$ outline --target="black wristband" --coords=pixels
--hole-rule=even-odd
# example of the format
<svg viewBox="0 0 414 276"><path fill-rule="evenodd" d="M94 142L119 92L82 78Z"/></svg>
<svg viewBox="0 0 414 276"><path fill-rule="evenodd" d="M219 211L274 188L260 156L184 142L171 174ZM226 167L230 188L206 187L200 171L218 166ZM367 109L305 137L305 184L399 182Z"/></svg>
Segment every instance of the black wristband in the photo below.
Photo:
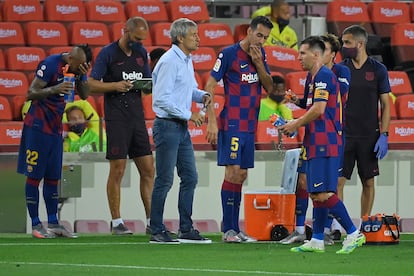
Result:
<svg viewBox="0 0 414 276"><path fill-rule="evenodd" d="M389 132L382 132L381 134L387 137L389 136Z"/></svg>

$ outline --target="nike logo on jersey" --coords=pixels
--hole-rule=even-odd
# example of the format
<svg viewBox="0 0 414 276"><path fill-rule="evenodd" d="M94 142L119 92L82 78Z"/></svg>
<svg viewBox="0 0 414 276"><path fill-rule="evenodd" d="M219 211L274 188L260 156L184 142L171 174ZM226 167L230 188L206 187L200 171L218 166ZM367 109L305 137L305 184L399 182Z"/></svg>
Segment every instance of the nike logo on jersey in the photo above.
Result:
<svg viewBox="0 0 414 276"><path fill-rule="evenodd" d="M243 69L247 67L249 65L247 64L243 64L239 66L241 67L239 68Z"/></svg>
<svg viewBox="0 0 414 276"><path fill-rule="evenodd" d="M313 184L314 188L316 188L324 184L322 183L324 182L318 182L320 183L315 183Z"/></svg>
<svg viewBox="0 0 414 276"><path fill-rule="evenodd" d="M57 82L59 82L63 81L64 78L57 78Z"/></svg>

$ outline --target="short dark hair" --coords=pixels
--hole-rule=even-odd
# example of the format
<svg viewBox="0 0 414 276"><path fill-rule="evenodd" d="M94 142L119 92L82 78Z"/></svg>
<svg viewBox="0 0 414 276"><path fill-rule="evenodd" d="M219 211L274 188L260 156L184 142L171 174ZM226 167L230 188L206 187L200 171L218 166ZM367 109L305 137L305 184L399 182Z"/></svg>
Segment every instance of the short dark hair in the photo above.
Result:
<svg viewBox="0 0 414 276"><path fill-rule="evenodd" d="M256 30L258 25L261 24L266 27L270 29L274 28L273 27L273 25L269 18L268 18L264 16L257 16L252 20L250 24L250 28L253 30Z"/></svg>
<svg viewBox="0 0 414 276"><path fill-rule="evenodd" d="M153 61L158 59L167 51L163 48L159 47L160 48L156 48L152 50L149 54L151 61Z"/></svg>
<svg viewBox="0 0 414 276"><path fill-rule="evenodd" d="M83 115L84 113L84 118L85 116L86 118L85 113L82 108L76 105L72 105L72 106L66 109L65 111L67 118L71 112L75 110L79 110L82 111Z"/></svg>
<svg viewBox="0 0 414 276"><path fill-rule="evenodd" d="M350 34L354 37L360 40L365 42L365 44L367 43L368 39L368 34L365 28L360 25L352 25L346 28L345 28L342 34L342 35L346 34Z"/></svg>
<svg viewBox="0 0 414 276"><path fill-rule="evenodd" d="M282 76L278 75L273 75L272 78L274 86L276 84L285 84L285 80Z"/></svg>
<svg viewBox="0 0 414 276"><path fill-rule="evenodd" d="M306 44L308 44L310 49L312 50L316 50L321 51L322 55L325 50L325 45L320 36L307 36L301 43L301 45Z"/></svg>
<svg viewBox="0 0 414 276"><path fill-rule="evenodd" d="M341 47L341 44L337 36L333 34L323 34L325 35L321 35L322 42L323 41L329 43L331 46L331 50L336 53L340 51Z"/></svg>
<svg viewBox="0 0 414 276"><path fill-rule="evenodd" d="M84 54L85 52L86 62L88 63L92 61L92 50L88 44L80 44L75 46L83 50Z"/></svg>

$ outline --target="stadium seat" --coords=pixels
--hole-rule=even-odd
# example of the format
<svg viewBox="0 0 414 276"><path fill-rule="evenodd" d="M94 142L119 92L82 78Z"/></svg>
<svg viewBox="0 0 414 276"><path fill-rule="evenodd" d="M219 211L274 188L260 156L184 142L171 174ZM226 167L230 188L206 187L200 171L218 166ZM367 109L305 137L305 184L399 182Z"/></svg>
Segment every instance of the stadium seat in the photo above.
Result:
<svg viewBox="0 0 414 276"><path fill-rule="evenodd" d="M72 48L72 46L55 46L57 47L52 47L48 49L47 53L49 54L47 55L60 54L66 52L70 52Z"/></svg>
<svg viewBox="0 0 414 276"><path fill-rule="evenodd" d="M19 95L25 96L27 95L28 87L28 81L26 76L23 72L15 71L0 71L0 84L0 95L12 96Z"/></svg>
<svg viewBox="0 0 414 276"><path fill-rule="evenodd" d="M26 42L30 46L40 46L45 47L64 46L68 46L68 36L67 31L65 27L62 23L56 22L30 22L25 25Z"/></svg>
<svg viewBox="0 0 414 276"><path fill-rule="evenodd" d="M108 0L102 0L98 1L90 1L84 2L87 17L87 21L100 22L108 23L113 22L121 22L126 21L126 19L123 5L121 2Z"/></svg>
<svg viewBox="0 0 414 276"><path fill-rule="evenodd" d="M407 95L402 95L398 96L395 103L398 119L414 119L414 94L409 94Z"/></svg>
<svg viewBox="0 0 414 276"><path fill-rule="evenodd" d="M392 93L396 96L397 96L405 94L409 94L413 93L413 90L408 76L406 72L402 71L388 71L389 79L390 84Z"/></svg>
<svg viewBox="0 0 414 276"><path fill-rule="evenodd" d="M5 48L3 47L12 46L25 46L25 42L24 33L22 28L20 24L16 22L0 22L0 32L2 35L0 41L0 47Z"/></svg>
<svg viewBox="0 0 414 276"><path fill-rule="evenodd" d="M414 22L414 2L411 2L410 7L411 22Z"/></svg>
<svg viewBox="0 0 414 276"><path fill-rule="evenodd" d="M18 95L16 96L12 96L10 100L9 98L9 102L11 102L12 110L12 114L13 120L19 121L22 120L22 113L21 111L24 104L26 100L26 96Z"/></svg>
<svg viewBox="0 0 414 276"><path fill-rule="evenodd" d="M403 68L405 63L414 63L414 52L412 50L414 46L414 23L406 23L402 24L396 24L393 26L391 38L391 45L392 51L396 62L397 68L399 64Z"/></svg>
<svg viewBox="0 0 414 276"><path fill-rule="evenodd" d="M84 5L82 0L45 0L43 5L44 9L44 16L47 21L58 21L67 22L86 21L86 14Z"/></svg>
<svg viewBox="0 0 414 276"><path fill-rule="evenodd" d="M194 66L194 69L198 72L202 74L202 73L207 71L211 71L213 67L216 60L216 54L214 49L210 47L199 47L198 49L192 52L192 58Z"/></svg>
<svg viewBox="0 0 414 276"><path fill-rule="evenodd" d="M203 80L200 75L197 71L194 71L194 75L199 89L204 89L204 84Z"/></svg>
<svg viewBox="0 0 414 276"><path fill-rule="evenodd" d="M74 22L69 25L70 41L70 45L83 44L87 43L92 46L103 46L110 43L110 39L108 30L107 26L103 23L99 22Z"/></svg>
<svg viewBox="0 0 414 276"><path fill-rule="evenodd" d="M201 232L220 232L220 230L217 222L213 219L194 219L193 222L194 228L200 231Z"/></svg>
<svg viewBox="0 0 414 276"><path fill-rule="evenodd" d="M160 0L135 0L133 1L127 1L124 6L125 12L128 18L134 17L136 16L140 16L146 19L149 23L158 22L168 22L169 19L164 2Z"/></svg>
<svg viewBox="0 0 414 276"><path fill-rule="evenodd" d="M156 23L152 25L151 24L150 31L152 39L152 44L156 46L170 46L171 44L170 30L171 24L170 22L159 22L161 23Z"/></svg>
<svg viewBox="0 0 414 276"><path fill-rule="evenodd" d="M188 131L190 135L191 139L193 145L206 144L208 144L206 137L207 131L207 124L204 124L198 127L193 124L194 123L189 123L188 126Z"/></svg>
<svg viewBox="0 0 414 276"><path fill-rule="evenodd" d="M279 134L277 128L272 125L269 121L259 121L255 139L256 143L261 144L268 144L276 146L278 143L279 138ZM282 140L284 144L288 143L292 143L297 144L298 142L298 136L293 137L293 138L285 136L282 136Z"/></svg>
<svg viewBox="0 0 414 276"><path fill-rule="evenodd" d="M294 49L277 46L266 46L264 48L266 55L267 59L267 63L271 71L276 71L285 74L296 71L304 71L298 59L298 52Z"/></svg>
<svg viewBox="0 0 414 276"><path fill-rule="evenodd" d="M46 54L43 48L37 47L9 47L5 52L6 62L8 70L23 71L32 71L36 69L38 64L42 60L46 58Z"/></svg>
<svg viewBox="0 0 414 276"><path fill-rule="evenodd" d="M20 143L21 135L23 126L23 122L19 121L0 121L0 145L14 146L18 146Z"/></svg>
<svg viewBox="0 0 414 276"><path fill-rule="evenodd" d="M42 7L40 1L36 0L4 0L3 3L2 16L4 21L22 22L37 21L44 21Z"/></svg>
<svg viewBox="0 0 414 276"><path fill-rule="evenodd" d="M142 220L129 220L125 219L124 222L125 226L134 233L146 233L146 226Z"/></svg>
<svg viewBox="0 0 414 276"><path fill-rule="evenodd" d="M390 121L389 130L389 140L388 138L389 143L394 143L392 144L401 143L409 143L411 144L414 140L414 134L412 130L413 128L414 130L414 120L392 120Z"/></svg>
<svg viewBox="0 0 414 276"><path fill-rule="evenodd" d="M337 0L339 1L332 1L327 4L327 8L326 19L328 32L336 35L341 36L343 30L347 27L351 25L360 25L364 27L367 31L367 32L372 34L373 32L366 3L357 1Z"/></svg>
<svg viewBox="0 0 414 276"><path fill-rule="evenodd" d="M308 72L306 71L299 71L297 72L292 72L288 73L285 75L286 89L289 90L289 89L299 97L303 97L305 87L306 79Z"/></svg>
<svg viewBox="0 0 414 276"><path fill-rule="evenodd" d="M209 22L210 18L207 6L204 0L172 0L165 3L167 11L169 16L169 20L172 22L177 19L185 17L190 19L196 22L200 23Z"/></svg>
<svg viewBox="0 0 414 276"><path fill-rule="evenodd" d="M214 109L216 117L218 117L224 106L225 100L224 96L222 95L214 95ZM204 104L200 103L192 102L192 112L199 112L204 106Z"/></svg>
<svg viewBox="0 0 414 276"><path fill-rule="evenodd" d="M95 220L79 219L74 221L74 232L79 233L109 233L111 232L109 226L109 224L104 220Z"/></svg>
<svg viewBox="0 0 414 276"><path fill-rule="evenodd" d="M111 36L111 40L114 41L120 39L124 32L125 22L117 22L108 26ZM146 38L143 42L143 45L146 46L152 46L152 41L150 32L148 32L148 34Z"/></svg>
<svg viewBox="0 0 414 276"><path fill-rule="evenodd" d="M3 51L4 50L0 49L0 70L4 70L6 67L5 59L4 56Z"/></svg>
<svg viewBox="0 0 414 276"><path fill-rule="evenodd" d="M234 42L237 42L241 40L245 37L246 37L247 33L247 29L248 29L250 25L248 24L238 24L234 26L233 36Z"/></svg>
<svg viewBox="0 0 414 276"><path fill-rule="evenodd" d="M223 95L225 94L224 89L224 85L223 80L219 80L221 81L218 81L216 86L213 92L214 92L215 95ZM206 72L201 75L201 78L202 76L204 86L205 86L211 74L209 73L211 72Z"/></svg>
<svg viewBox="0 0 414 276"><path fill-rule="evenodd" d="M3 96L0 96L0 121L10 121L13 119L12 110L10 103L7 97Z"/></svg>
<svg viewBox="0 0 414 276"><path fill-rule="evenodd" d="M148 94L150 95L145 95L141 97L142 101L143 108L144 114L144 119L147 120L154 120L155 118L155 114L152 108L152 94Z"/></svg>
<svg viewBox="0 0 414 276"><path fill-rule="evenodd" d="M376 34L383 38L391 38L392 29L393 25L399 23L410 23L410 15L409 6L405 3L401 2L381 1L376 1L368 3L368 9L370 16L372 24Z"/></svg>
<svg viewBox="0 0 414 276"><path fill-rule="evenodd" d="M198 29L200 40L200 47L213 47L217 54L223 47L233 45L234 41L231 29L229 25L222 23L203 23L198 25Z"/></svg>

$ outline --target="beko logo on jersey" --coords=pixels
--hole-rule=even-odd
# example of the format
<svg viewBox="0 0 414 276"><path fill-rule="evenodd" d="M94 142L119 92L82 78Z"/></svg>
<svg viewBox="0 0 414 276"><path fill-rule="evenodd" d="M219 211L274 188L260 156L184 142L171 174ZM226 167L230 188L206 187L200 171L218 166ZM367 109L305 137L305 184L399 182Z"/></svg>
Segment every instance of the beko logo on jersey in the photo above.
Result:
<svg viewBox="0 0 414 276"><path fill-rule="evenodd" d="M248 74L242 74L241 77L241 81L244 82L253 83L258 82L258 74L256 73L252 74L254 73L250 73Z"/></svg>
<svg viewBox="0 0 414 276"><path fill-rule="evenodd" d="M122 76L123 80L135 80L142 79L143 77L143 73L141 72L136 72L135 71L128 73L126 72L122 72Z"/></svg>
<svg viewBox="0 0 414 276"><path fill-rule="evenodd" d="M325 89L327 88L327 84L323 82L315 82L315 87L316 89L314 90L319 89Z"/></svg>

